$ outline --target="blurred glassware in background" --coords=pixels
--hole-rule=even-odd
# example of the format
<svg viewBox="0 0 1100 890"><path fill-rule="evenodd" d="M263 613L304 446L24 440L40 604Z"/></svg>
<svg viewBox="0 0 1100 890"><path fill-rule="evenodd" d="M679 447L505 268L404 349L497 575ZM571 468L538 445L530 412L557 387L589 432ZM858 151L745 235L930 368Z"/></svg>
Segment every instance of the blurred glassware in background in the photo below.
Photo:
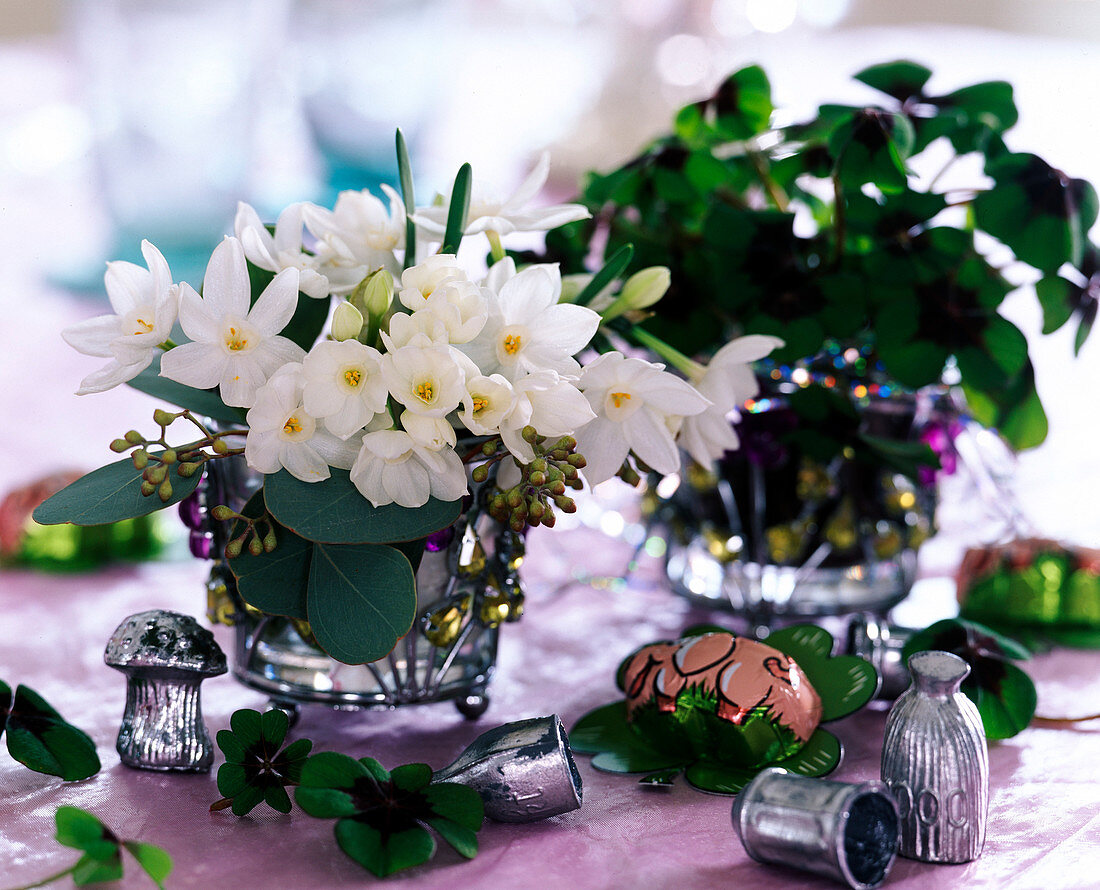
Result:
<svg viewBox="0 0 1100 890"><path fill-rule="evenodd" d="M284 43L289 0L76 0L68 5L68 21L93 132L93 149L102 203L113 227L111 258L138 259L141 239L149 239L166 254L177 279L200 273L219 233L229 227L238 201L252 198L250 187L262 128L256 126L284 66L284 54L277 49Z"/></svg>

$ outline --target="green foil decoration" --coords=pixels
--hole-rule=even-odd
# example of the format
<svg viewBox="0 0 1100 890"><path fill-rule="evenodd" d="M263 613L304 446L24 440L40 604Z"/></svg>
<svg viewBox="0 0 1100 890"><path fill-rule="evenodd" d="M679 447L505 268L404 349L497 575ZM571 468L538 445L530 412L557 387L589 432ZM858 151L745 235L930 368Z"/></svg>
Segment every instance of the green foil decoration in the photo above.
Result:
<svg viewBox="0 0 1100 890"><path fill-rule="evenodd" d="M1082 548L1069 548L1052 541L1025 539L998 547L970 550L964 559L959 582L961 617L1005 631L1035 647L1050 643L1093 648L1100 647L1100 553Z"/></svg>
<svg viewBox="0 0 1100 890"><path fill-rule="evenodd" d="M688 630L682 639L651 644L630 655L618 669L618 683L626 699L599 708L582 717L569 734L574 752L594 754L593 767L610 772L645 773L642 784L666 788L681 771L693 787L716 793L738 793L763 767L780 766L802 775L819 776L834 770L841 758L840 742L817 724L848 715L870 700L877 686L877 675L869 663L854 656L831 657L833 639L827 631L812 625L800 625L775 632L762 643L711 625Z"/></svg>

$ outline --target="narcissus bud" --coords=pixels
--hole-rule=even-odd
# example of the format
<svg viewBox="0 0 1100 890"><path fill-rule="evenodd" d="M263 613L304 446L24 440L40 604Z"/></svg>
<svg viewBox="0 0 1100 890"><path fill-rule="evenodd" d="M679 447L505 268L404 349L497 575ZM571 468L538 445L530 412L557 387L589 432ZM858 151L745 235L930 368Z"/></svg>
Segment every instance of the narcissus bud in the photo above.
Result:
<svg viewBox="0 0 1100 890"><path fill-rule="evenodd" d="M364 321L363 314L351 303L346 301L339 304L334 312L331 328L333 339L339 341L355 339L362 329Z"/></svg>
<svg viewBox="0 0 1100 890"><path fill-rule="evenodd" d="M605 321L609 320L629 311L647 308L661 299L667 291L671 282L671 274L668 268L661 266L655 266L644 269L633 275L627 280L615 301L601 313Z"/></svg>

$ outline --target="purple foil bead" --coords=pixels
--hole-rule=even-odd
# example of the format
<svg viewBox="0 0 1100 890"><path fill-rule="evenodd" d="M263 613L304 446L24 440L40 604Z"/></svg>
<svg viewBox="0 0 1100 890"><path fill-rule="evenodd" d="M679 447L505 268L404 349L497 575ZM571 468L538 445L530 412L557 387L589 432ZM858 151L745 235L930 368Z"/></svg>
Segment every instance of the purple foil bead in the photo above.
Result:
<svg viewBox="0 0 1100 890"><path fill-rule="evenodd" d="M213 535L208 532L193 531L190 532L189 541L190 550L193 556L200 559L212 559L214 546Z"/></svg>
<svg viewBox="0 0 1100 890"><path fill-rule="evenodd" d="M425 549L429 552L437 552L445 550L453 540L455 535L455 531L452 525L426 536Z"/></svg>
<svg viewBox="0 0 1100 890"><path fill-rule="evenodd" d="M193 531L198 531L204 527L205 511L198 490L181 501L178 507L178 514L185 526Z"/></svg>

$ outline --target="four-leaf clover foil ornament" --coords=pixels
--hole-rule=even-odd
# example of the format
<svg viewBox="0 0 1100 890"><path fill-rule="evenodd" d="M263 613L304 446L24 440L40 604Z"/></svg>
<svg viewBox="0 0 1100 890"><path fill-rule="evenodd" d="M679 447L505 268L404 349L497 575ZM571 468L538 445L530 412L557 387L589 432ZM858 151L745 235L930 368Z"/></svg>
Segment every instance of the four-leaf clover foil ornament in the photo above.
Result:
<svg viewBox="0 0 1100 890"><path fill-rule="evenodd" d="M711 626L689 630L683 639L649 644L628 657L619 668L618 681L626 700L603 706L582 717L570 734L574 752L594 754L593 767L610 772L645 773L642 784L668 785L681 771L692 786L714 793L737 793L761 770L774 765L805 776L823 776L837 767L842 755L840 741L818 724L848 715L863 706L875 694L878 678L873 666L858 656L831 656L834 638L826 631L813 625L799 625L775 632L763 643Z"/></svg>
<svg viewBox="0 0 1100 890"><path fill-rule="evenodd" d="M262 714L254 710L240 709L233 714L230 721L231 729L219 731L215 740L227 759L217 773L217 786L223 798L211 805L211 810L219 810L231 805L234 815L243 816L264 800L280 813L289 813L292 805L284 786L299 784L304 765L312 747L312 741L301 738L285 748L281 747L289 728L289 719L284 711L274 709Z"/></svg>
<svg viewBox="0 0 1100 890"><path fill-rule="evenodd" d="M356 759L334 752L323 752L309 758L294 797L303 811L318 818L336 818L335 835L341 850L379 878L425 862L434 855L436 844L429 827L465 858L472 859L478 852L477 832L485 819L482 799L476 790L463 785L445 782L433 783L431 767L413 762L388 771L370 757Z"/></svg>

